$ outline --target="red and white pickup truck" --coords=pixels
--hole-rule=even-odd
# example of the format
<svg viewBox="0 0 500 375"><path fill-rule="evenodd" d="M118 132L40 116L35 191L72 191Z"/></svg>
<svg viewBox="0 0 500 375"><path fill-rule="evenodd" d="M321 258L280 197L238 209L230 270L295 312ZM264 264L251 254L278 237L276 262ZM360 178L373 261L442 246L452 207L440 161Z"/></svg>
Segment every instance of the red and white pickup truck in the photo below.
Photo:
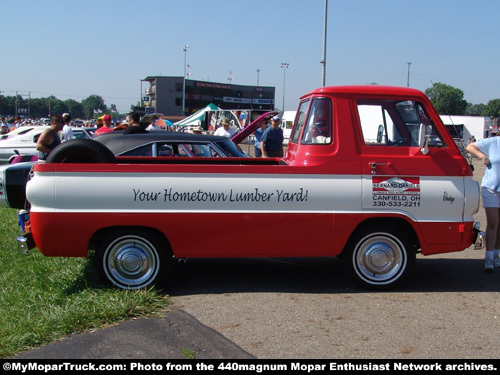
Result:
<svg viewBox="0 0 500 375"><path fill-rule="evenodd" d="M99 163L80 164L70 157L67 163L48 162L34 166L34 174L27 186L27 197L31 205L31 234L38 249L46 256L86 257L90 250L95 250L101 272L111 284L126 289L149 287L167 274L170 258L240 257L341 257L348 271L364 286L375 289L392 287L405 279L413 267L418 252L427 255L465 250L473 243L477 234L473 218L479 207L479 187L472 177L472 170L448 133L427 97L415 89L377 86L321 87L301 97L285 157L280 159L241 158L205 159L116 157L106 154L105 146L100 145L90 152L104 155ZM81 150L83 143L78 143L79 151L72 150L68 141L64 146L72 157Z"/></svg>

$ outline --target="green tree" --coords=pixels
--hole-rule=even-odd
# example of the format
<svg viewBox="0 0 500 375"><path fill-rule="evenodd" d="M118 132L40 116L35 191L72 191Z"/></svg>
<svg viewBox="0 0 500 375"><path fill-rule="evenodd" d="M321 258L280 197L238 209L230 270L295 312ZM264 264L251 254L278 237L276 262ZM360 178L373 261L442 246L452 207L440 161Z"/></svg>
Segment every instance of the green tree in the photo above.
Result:
<svg viewBox="0 0 500 375"><path fill-rule="evenodd" d="M489 101L487 105L485 107L482 113L483 116L498 117L500 117L500 99L494 99Z"/></svg>
<svg viewBox="0 0 500 375"><path fill-rule="evenodd" d="M84 117L83 107L82 103L80 103L72 99L69 99L64 101L64 103L67 107L68 108L68 112L71 116L73 119L80 118Z"/></svg>
<svg viewBox="0 0 500 375"><path fill-rule="evenodd" d="M82 105L84 116L84 117L89 119L93 118L94 114L94 110L101 110L103 113L108 111L104 101L102 97L97 95L91 95L82 101Z"/></svg>
<svg viewBox="0 0 500 375"><path fill-rule="evenodd" d="M482 114L486 106L485 104L476 104L468 103L466 109L465 114L469 116L482 116Z"/></svg>
<svg viewBox="0 0 500 375"><path fill-rule="evenodd" d="M442 83L435 83L432 87L425 90L425 94L429 97L433 105L439 114L458 115L464 115L468 103L464 99L464 94L462 90Z"/></svg>
<svg viewBox="0 0 500 375"><path fill-rule="evenodd" d="M15 113L15 97L13 96L4 96L2 95L0 99L1 101L1 115L4 116L13 116Z"/></svg>
<svg viewBox="0 0 500 375"><path fill-rule="evenodd" d="M48 117L49 115L49 103L51 100L51 98L33 98L32 100L31 98L31 103L30 108L31 106L30 114L32 118L39 118Z"/></svg>
<svg viewBox="0 0 500 375"><path fill-rule="evenodd" d="M51 114L54 115L61 115L65 113L69 112L67 105L62 101L54 97L52 101L51 99Z"/></svg>

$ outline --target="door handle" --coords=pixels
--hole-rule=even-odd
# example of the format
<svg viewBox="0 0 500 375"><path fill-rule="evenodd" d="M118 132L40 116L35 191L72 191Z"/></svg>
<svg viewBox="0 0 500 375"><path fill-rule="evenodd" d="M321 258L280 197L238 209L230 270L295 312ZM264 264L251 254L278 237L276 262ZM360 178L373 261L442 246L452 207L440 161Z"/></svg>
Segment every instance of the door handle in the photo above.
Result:
<svg viewBox="0 0 500 375"><path fill-rule="evenodd" d="M393 164L390 162L370 162L369 164L372 169L376 169L377 166L389 166Z"/></svg>

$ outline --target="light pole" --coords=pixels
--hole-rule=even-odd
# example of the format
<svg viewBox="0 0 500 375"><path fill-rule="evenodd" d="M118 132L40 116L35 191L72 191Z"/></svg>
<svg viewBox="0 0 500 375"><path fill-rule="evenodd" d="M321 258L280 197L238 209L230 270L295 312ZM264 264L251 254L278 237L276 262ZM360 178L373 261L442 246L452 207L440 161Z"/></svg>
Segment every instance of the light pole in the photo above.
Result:
<svg viewBox="0 0 500 375"><path fill-rule="evenodd" d="M328 4L328 0L325 0L324 19L324 31L323 52L323 58L320 62L322 65L322 86L324 87L326 84L326 60L327 40L327 20Z"/></svg>
<svg viewBox="0 0 500 375"><path fill-rule="evenodd" d="M186 66L187 53L189 46L190 45L185 45L184 49L183 47L184 55L184 66L183 85L183 93L182 108L182 112L185 117L185 100L186 82L186 72L187 64Z"/></svg>
<svg viewBox="0 0 500 375"><path fill-rule="evenodd" d="M411 62L407 62L408 66L407 82L407 87L411 86L410 85L409 83L410 75L410 65L413 63Z"/></svg>
<svg viewBox="0 0 500 375"><path fill-rule="evenodd" d="M282 109L284 112L285 108L285 86L286 70L289 66L289 63L281 63L281 68L285 69L284 70L283 88L283 107Z"/></svg>

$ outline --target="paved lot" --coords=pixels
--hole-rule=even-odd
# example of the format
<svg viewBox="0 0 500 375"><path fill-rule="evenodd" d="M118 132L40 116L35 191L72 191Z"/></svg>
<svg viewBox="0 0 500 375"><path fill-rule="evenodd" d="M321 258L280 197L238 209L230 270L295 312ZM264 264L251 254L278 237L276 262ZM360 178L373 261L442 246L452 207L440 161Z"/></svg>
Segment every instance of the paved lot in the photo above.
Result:
<svg viewBox="0 0 500 375"><path fill-rule="evenodd" d="M391 292L373 293L358 289L343 276L340 261L319 259L281 260L188 260L187 264L177 270L180 274L170 291L175 306L194 316L202 323L216 330L248 352L260 358L500 358L498 339L500 335L500 271L490 275L483 272L484 251L470 249L462 252L418 258L414 276L406 288ZM480 179L485 168L476 163L475 178ZM475 218L485 224L483 208Z"/></svg>

